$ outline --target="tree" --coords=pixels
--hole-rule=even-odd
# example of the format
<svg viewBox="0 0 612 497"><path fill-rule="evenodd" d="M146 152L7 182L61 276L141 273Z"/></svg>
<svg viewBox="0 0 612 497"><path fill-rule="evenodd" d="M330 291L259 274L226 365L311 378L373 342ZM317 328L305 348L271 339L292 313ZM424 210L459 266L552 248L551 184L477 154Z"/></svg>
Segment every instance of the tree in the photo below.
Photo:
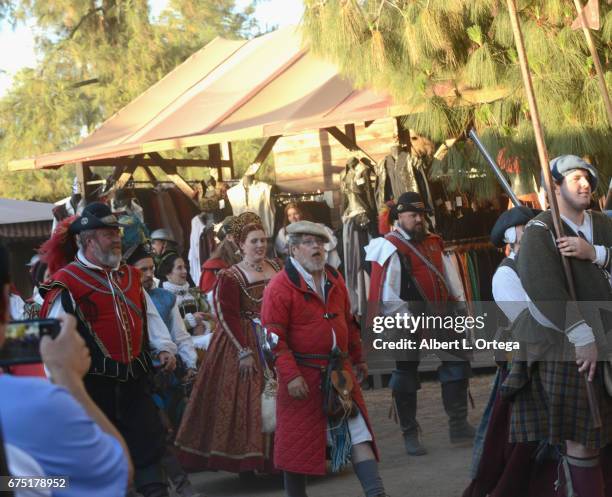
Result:
<svg viewBox="0 0 612 497"><path fill-rule="evenodd" d="M225 37L243 37L251 35L256 26L252 17L253 5L241 13L235 10L234 0L173 0L157 22L152 22L147 0L26 0L12 3L0 0L0 12L5 13L15 23L33 20L39 33L36 45L39 61L37 68L22 70L16 77L12 87L0 101L0 168L5 168L8 161L71 147L102 122L137 96L217 35ZM63 168L52 172L22 172L6 175L0 183L0 196L29 199L56 200L69 193L74 171Z"/></svg>
<svg viewBox="0 0 612 497"><path fill-rule="evenodd" d="M314 51L337 64L342 72L362 87L372 87L389 92L399 102L413 106L415 113L405 117L404 125L438 142L451 138L464 137L467 130L474 125L491 151L503 149L506 157L518 159L523 170L534 172L539 169L528 109L519 70L513 36L505 0L305 0L304 35ZM609 144L610 130L592 61L581 30L573 31L570 26L577 16L572 0L518 0L518 7L537 97L551 155L570 153L592 156L602 169L610 166L612 149ZM469 171L474 167L486 174L487 167L472 145L460 139L442 162L434 161L432 174L447 174L455 187L465 187L468 175L456 173ZM598 36L598 48L609 86L612 86L612 8L608 2L601 2L602 29ZM484 92L503 89L504 97L491 102L481 103L472 101L470 88Z"/></svg>

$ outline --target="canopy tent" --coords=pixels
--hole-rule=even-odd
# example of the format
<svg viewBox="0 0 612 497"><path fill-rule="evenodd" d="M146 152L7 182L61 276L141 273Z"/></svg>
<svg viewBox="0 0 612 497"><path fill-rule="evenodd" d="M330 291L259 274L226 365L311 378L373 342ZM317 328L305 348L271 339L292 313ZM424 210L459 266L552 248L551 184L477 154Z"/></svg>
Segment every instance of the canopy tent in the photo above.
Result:
<svg viewBox="0 0 612 497"><path fill-rule="evenodd" d="M8 199L0 199L0 235L12 240L19 239L25 239L46 238L50 235L53 216L52 211L54 204Z"/></svg>
<svg viewBox="0 0 612 497"><path fill-rule="evenodd" d="M333 130L332 135L346 146L358 148L355 140L340 131L336 126L408 114L419 110L395 104L388 95L367 89L358 90L339 74L334 65L320 59L302 45L299 30L294 27L287 27L251 40L232 41L218 38L211 42L110 118L79 144L71 149L42 155L34 158L12 161L9 165L11 170L55 168L68 163L78 163L84 166L107 165L118 166L116 178L125 182L137 166L159 165L184 192L189 194L189 187L176 171L176 166L200 166L233 168L231 153L224 155L220 144L251 138L269 138L255 162L260 162L269 152L279 136L319 129ZM209 160L166 160L157 152L209 145ZM475 101L490 101L503 97L504 89L482 91L461 89L463 99ZM442 89L447 98L455 98L456 88Z"/></svg>

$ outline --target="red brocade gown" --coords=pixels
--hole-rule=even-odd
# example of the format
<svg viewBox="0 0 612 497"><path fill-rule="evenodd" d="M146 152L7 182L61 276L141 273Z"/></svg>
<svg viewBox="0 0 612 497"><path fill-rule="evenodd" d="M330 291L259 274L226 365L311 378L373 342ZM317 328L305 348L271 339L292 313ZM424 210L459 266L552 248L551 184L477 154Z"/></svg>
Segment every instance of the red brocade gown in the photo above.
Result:
<svg viewBox="0 0 612 497"><path fill-rule="evenodd" d="M214 290L214 308L219 321L196 380L176 438L180 461L187 470L223 470L233 472L260 471L273 473L272 448L273 435L262 435L261 395L264 387L263 369L253 319L259 319L264 288L269 280L250 283L241 269L235 265L221 272ZM238 346L250 348L254 353L257 371L249 380L242 380L239 373ZM278 271L281 267L274 261L267 261Z"/></svg>

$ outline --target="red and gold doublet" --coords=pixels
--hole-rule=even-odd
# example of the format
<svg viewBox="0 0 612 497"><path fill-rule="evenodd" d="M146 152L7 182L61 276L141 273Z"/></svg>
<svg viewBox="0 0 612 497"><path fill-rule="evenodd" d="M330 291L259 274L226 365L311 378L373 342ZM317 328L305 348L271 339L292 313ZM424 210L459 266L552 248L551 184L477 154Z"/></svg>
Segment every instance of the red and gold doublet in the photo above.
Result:
<svg viewBox="0 0 612 497"><path fill-rule="evenodd" d="M146 336L144 332L146 311L138 270L123 264L118 270L110 272L85 266L77 260L56 272L53 276L53 280L46 288L45 300L41 312L43 316L47 315L56 299L61 296L63 292L68 291L74 301L74 312L79 322L79 330L86 340L92 355L92 373L121 376L118 365L128 365L140 356L145 344ZM65 310L71 312L66 307L66 301L62 300ZM95 371L101 367L104 371Z"/></svg>

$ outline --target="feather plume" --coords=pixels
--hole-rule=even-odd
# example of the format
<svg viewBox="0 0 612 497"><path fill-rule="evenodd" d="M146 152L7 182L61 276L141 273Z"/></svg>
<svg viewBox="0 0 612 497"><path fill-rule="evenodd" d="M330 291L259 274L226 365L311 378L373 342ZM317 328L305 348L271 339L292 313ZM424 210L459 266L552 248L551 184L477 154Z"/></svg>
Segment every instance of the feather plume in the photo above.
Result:
<svg viewBox="0 0 612 497"><path fill-rule="evenodd" d="M47 264L51 275L71 262L77 253L78 249L75 238L69 231L70 224L79 216L71 216L61 221L57 226L50 238L42 244L38 250L41 260Z"/></svg>

